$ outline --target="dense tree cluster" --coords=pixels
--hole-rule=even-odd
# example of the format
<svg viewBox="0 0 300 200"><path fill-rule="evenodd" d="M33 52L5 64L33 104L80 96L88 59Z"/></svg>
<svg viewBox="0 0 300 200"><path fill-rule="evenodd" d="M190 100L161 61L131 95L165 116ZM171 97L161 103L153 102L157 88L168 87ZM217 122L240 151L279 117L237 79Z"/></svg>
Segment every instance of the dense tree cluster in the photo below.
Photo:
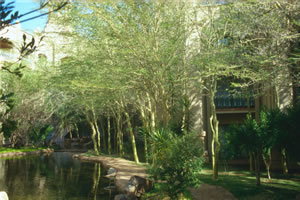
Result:
<svg viewBox="0 0 300 200"><path fill-rule="evenodd" d="M9 134L11 138L18 136L25 142L32 135L44 134L50 125L54 128L56 134L62 134L66 131L70 133L77 132L79 126L90 129L94 151L98 154L104 151L109 153L116 152L122 157L126 148L125 140L130 143L134 161L139 162L137 145L142 144L147 162L155 162L155 158L151 160L151 154L159 157L152 140L156 131L162 128L170 130L180 136L192 133L191 104L196 95L208 95L211 110L210 125L212 132L212 164L214 173L213 178L218 179L218 164L220 148L219 127L214 99L219 84L226 79L235 91L242 91L245 96L250 89L255 88L255 95L260 95L270 88L277 90L285 82L291 83L294 89L294 102L297 102L297 88L299 88L299 47L300 3L292 0L268 1L242 1L218 4L214 3L169 1L74 1L49 17L49 23L66 27L70 32L62 32L61 36L67 36L71 42L68 46L58 47L57 54L69 55L56 64L41 58L36 64L37 68L23 70L24 77L18 80L8 74L0 73L6 84L6 90L15 93L14 106L6 121L6 126L16 128ZM174 136L180 144L182 140Z"/></svg>

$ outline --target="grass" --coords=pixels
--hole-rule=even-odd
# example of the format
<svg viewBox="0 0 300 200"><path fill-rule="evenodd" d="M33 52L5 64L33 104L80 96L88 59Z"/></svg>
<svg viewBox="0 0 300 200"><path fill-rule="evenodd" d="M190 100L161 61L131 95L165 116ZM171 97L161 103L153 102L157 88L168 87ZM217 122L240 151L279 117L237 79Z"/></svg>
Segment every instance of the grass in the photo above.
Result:
<svg viewBox="0 0 300 200"><path fill-rule="evenodd" d="M19 149L14 148L0 147L0 154L2 153L17 152L31 152L41 150L45 149L43 148L35 148L31 147L17 148Z"/></svg>
<svg viewBox="0 0 300 200"><path fill-rule="evenodd" d="M229 166L230 171L225 171L224 169L220 169L219 173L219 177L217 181L212 179L212 171L210 166L206 165L199 176L202 183L223 187L232 193L237 199L242 200L295 200L296 196L300 194L300 175L292 174L284 175L280 173L271 173L272 179L270 182L267 178L266 172L263 171L261 174L261 185L256 187L256 180L255 175L244 168L237 167L233 166ZM162 199L168 195L162 191L165 191L165 185L161 183L156 183L153 190L147 193L142 199ZM185 191L184 196L186 200L192 200L190 193Z"/></svg>
<svg viewBox="0 0 300 200"><path fill-rule="evenodd" d="M151 199L152 200L159 200L163 199L172 200L167 198L168 196L166 192L163 191L166 191L166 184L162 183L155 183L154 185L154 189L153 189L142 196L142 199L147 200ZM191 195L188 191L185 191L182 195L181 200L193 200L192 196Z"/></svg>
<svg viewBox="0 0 300 200"><path fill-rule="evenodd" d="M225 188L231 192L237 199L246 200L286 200L291 199L295 200L297 195L300 194L300 175L285 175L273 173L270 175L274 177L270 181L266 178L267 176L264 171L261 175L261 185L256 187L256 182L255 175L248 171L235 169L234 171L224 172L225 171L220 171L218 180L216 181L212 180L212 172L210 168L205 167L203 171L199 177L203 183L214 185L221 186Z"/></svg>

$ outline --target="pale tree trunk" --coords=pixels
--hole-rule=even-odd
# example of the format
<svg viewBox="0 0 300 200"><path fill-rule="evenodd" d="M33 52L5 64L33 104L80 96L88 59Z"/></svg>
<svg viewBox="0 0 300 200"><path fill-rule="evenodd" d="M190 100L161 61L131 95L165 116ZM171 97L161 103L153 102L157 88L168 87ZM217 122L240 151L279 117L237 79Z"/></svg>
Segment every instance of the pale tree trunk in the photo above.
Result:
<svg viewBox="0 0 300 200"><path fill-rule="evenodd" d="M281 151L282 160L283 174L288 174L287 160L286 153L286 149L284 148L282 148Z"/></svg>
<svg viewBox="0 0 300 200"><path fill-rule="evenodd" d="M271 152L268 158L266 155L262 154L264 155L262 155L264 163L266 167L268 179L271 180L270 170L271 162L272 161L271 158Z"/></svg>
<svg viewBox="0 0 300 200"><path fill-rule="evenodd" d="M107 127L108 141L107 140L108 144L108 152L110 156L111 154L111 132L110 128L111 130L110 121L110 116L108 113L107 118Z"/></svg>
<svg viewBox="0 0 300 200"><path fill-rule="evenodd" d="M113 137L113 145L114 143L113 148L114 146L113 150L114 152L118 152L118 148L117 144L118 146L117 135L117 127L116 123L115 114L113 118L112 117L113 123L113 130L114 130L113 134L114 132Z"/></svg>
<svg viewBox="0 0 300 200"><path fill-rule="evenodd" d="M101 151L101 137L98 125L96 120L95 119L94 123L97 134L97 143L99 151Z"/></svg>
<svg viewBox="0 0 300 200"><path fill-rule="evenodd" d="M77 138L80 138L79 134L79 130L77 124L76 123L74 124Z"/></svg>
<svg viewBox="0 0 300 200"><path fill-rule="evenodd" d="M151 123L150 124L151 132L155 130L156 126L156 111L155 106L152 106L152 103L149 93L146 93L147 98L148 102L148 110L150 114Z"/></svg>
<svg viewBox="0 0 300 200"><path fill-rule="evenodd" d="M213 175L213 179L218 179L218 165L220 148L219 135L219 129L218 131L219 122L217 119L215 103L214 102L214 96L216 91L216 87L217 85L216 80L214 80L210 92L210 100L211 112L210 123L212 134L212 141L211 145L212 157L212 163Z"/></svg>
<svg viewBox="0 0 300 200"><path fill-rule="evenodd" d="M141 115L143 125L144 131L145 129L144 138L144 146L145 158L147 164L148 162L148 148L147 139L147 135L149 132L149 124L148 119L146 115L146 110L145 106L141 101L139 96L138 98L139 104L139 108Z"/></svg>
<svg viewBox="0 0 300 200"><path fill-rule="evenodd" d="M97 156L98 154L99 156L99 154L96 138L96 133L97 135L96 130L94 126L93 121L92 123L89 119L88 122L89 123L92 130L92 139L94 146L94 150Z"/></svg>
<svg viewBox="0 0 300 200"><path fill-rule="evenodd" d="M139 160L136 147L135 137L134 135L132 126L130 120L129 114L125 111L124 112L126 119L129 131L129 132L131 139L132 148L135 162L138 163L139 163Z"/></svg>
<svg viewBox="0 0 300 200"><path fill-rule="evenodd" d="M94 121L94 126L96 131L97 137L97 142L98 150L101 151L101 139L100 139L101 137L97 122L96 114L95 113L94 108L92 105L92 110Z"/></svg>
<svg viewBox="0 0 300 200"><path fill-rule="evenodd" d="M116 118L117 134L117 140L120 157L123 157L124 156L123 143L123 138L121 117L122 119L120 111L117 111Z"/></svg>

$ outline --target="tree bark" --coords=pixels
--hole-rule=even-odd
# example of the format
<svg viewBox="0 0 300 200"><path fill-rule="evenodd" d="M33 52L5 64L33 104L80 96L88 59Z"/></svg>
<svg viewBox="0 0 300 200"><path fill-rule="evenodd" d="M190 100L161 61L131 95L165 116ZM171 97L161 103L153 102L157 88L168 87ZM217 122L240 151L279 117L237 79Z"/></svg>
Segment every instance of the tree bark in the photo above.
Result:
<svg viewBox="0 0 300 200"><path fill-rule="evenodd" d="M257 153L254 154L255 160L255 165L256 179L256 185L259 186L260 184L260 169L259 154Z"/></svg>
<svg viewBox="0 0 300 200"><path fill-rule="evenodd" d="M286 149L284 148L281 149L282 162L283 174L288 174L287 160L286 153Z"/></svg>
<svg viewBox="0 0 300 200"><path fill-rule="evenodd" d="M97 156L98 154L99 156L98 146L97 148L96 134L96 130L93 123L90 121L87 122L89 123L92 130L92 139L94 146L94 150Z"/></svg>
<svg viewBox="0 0 300 200"><path fill-rule="evenodd" d="M123 143L123 135L122 131L121 116L120 112L118 111L116 115L116 119L117 133L118 146L119 152L120 157L123 157L124 156Z"/></svg>
<svg viewBox="0 0 300 200"><path fill-rule="evenodd" d="M96 120L94 120L94 125L96 130L97 136L97 143L99 151L101 151L101 135L99 130L98 125Z"/></svg>
<svg viewBox="0 0 300 200"><path fill-rule="evenodd" d="M268 179L271 180L270 170L271 162L272 161L271 158L271 153L269 158L268 158L264 155L262 155L264 163L266 167Z"/></svg>
<svg viewBox="0 0 300 200"><path fill-rule="evenodd" d="M110 117L111 116L107 115L107 127L108 141L108 152L110 156L111 154L111 131L110 128L111 130L110 121Z"/></svg>
<svg viewBox="0 0 300 200"><path fill-rule="evenodd" d="M249 154L249 165L250 169L249 167L250 172L251 172L255 171L253 169L253 161L254 157L253 159L253 154L251 151Z"/></svg>
<svg viewBox="0 0 300 200"><path fill-rule="evenodd" d="M134 159L136 163L139 163L139 160L137 152L135 138L132 127L130 120L129 114L125 111L124 112L126 119L129 131L129 135L130 133L132 147Z"/></svg>
<svg viewBox="0 0 300 200"><path fill-rule="evenodd" d="M216 180L218 179L218 165L220 148L220 144L218 134L219 136L219 129L218 131L219 122L217 119L215 103L214 102L214 98L216 90L217 84L215 79L212 83L212 85L210 91L210 100L211 112L210 123L212 134L212 141L211 145L212 159L213 179Z"/></svg>

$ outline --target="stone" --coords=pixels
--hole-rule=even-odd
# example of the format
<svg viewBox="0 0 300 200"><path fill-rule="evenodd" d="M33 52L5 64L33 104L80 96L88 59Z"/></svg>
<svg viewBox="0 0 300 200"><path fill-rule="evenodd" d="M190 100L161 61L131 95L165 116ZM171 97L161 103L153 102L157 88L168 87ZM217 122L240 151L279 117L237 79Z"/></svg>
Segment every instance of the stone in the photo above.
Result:
<svg viewBox="0 0 300 200"><path fill-rule="evenodd" d="M0 194L0 200L9 200L7 193L3 191L1 191Z"/></svg>
<svg viewBox="0 0 300 200"><path fill-rule="evenodd" d="M153 188L153 182L142 177L136 176L132 176L128 182L127 186L126 186L125 190L127 193L127 194L136 196L137 197L141 197L143 194Z"/></svg>
<svg viewBox="0 0 300 200"><path fill-rule="evenodd" d="M107 175L103 176L110 179L114 179L116 177L117 171L117 170L111 167L110 167L107 173Z"/></svg>
<svg viewBox="0 0 300 200"><path fill-rule="evenodd" d="M116 170L115 168L110 167L107 173L107 175L115 175L117 171Z"/></svg>
<svg viewBox="0 0 300 200"><path fill-rule="evenodd" d="M127 195L121 194L117 195L114 197L114 200L127 200L129 199L125 196Z"/></svg>

